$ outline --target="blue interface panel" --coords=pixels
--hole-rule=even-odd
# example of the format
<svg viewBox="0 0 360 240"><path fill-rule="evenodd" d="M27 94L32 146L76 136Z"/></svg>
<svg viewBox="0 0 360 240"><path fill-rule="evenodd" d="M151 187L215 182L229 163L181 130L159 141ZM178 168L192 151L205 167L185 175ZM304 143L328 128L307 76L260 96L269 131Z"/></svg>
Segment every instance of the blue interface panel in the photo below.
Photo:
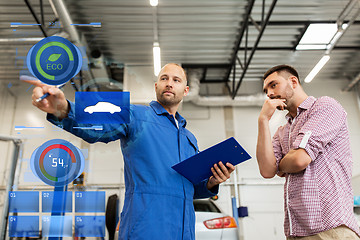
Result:
<svg viewBox="0 0 360 240"><path fill-rule="evenodd" d="M9 216L9 237L39 237L39 216Z"/></svg>
<svg viewBox="0 0 360 240"><path fill-rule="evenodd" d="M115 124L121 124L130 122L130 92L75 92L75 118L78 123L101 124L99 125L112 123Z"/></svg>
<svg viewBox="0 0 360 240"><path fill-rule="evenodd" d="M72 212L72 192L64 191L66 192L58 191L46 191L42 192L42 212L62 213L65 212Z"/></svg>
<svg viewBox="0 0 360 240"><path fill-rule="evenodd" d="M75 212L105 212L105 192L103 191L81 191L83 192L78 191L80 192L75 192Z"/></svg>
<svg viewBox="0 0 360 240"><path fill-rule="evenodd" d="M105 216L75 216L75 237L105 237Z"/></svg>
<svg viewBox="0 0 360 240"><path fill-rule="evenodd" d="M9 192L9 212L39 212L39 192L37 191L13 191Z"/></svg>
<svg viewBox="0 0 360 240"><path fill-rule="evenodd" d="M42 233L43 237L72 237L72 216L43 216L42 219Z"/></svg>
<svg viewBox="0 0 360 240"><path fill-rule="evenodd" d="M74 219L72 215L68 215L65 213L72 213L74 210L72 207L74 197L75 212L80 213L105 213L105 191L79 191L72 195L72 192L44 191L40 193L37 191L13 191L9 193L9 212L17 215L9 215L9 237L38 237L40 229L44 237L73 237L73 226L75 226L74 232L75 236L82 237L105 237L105 216L94 216L88 215L84 216L76 215ZM41 213L47 213L50 215L41 217L28 215L21 216L23 212L28 212L39 213L39 206L41 204ZM41 193L41 203L38 201Z"/></svg>

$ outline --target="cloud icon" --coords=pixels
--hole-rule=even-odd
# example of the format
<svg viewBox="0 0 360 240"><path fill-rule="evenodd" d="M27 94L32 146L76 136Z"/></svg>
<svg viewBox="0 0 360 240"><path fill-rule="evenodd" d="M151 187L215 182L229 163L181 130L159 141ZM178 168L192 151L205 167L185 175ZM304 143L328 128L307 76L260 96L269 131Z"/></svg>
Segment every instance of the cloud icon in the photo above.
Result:
<svg viewBox="0 0 360 240"><path fill-rule="evenodd" d="M89 106L84 109L84 112L91 114L95 112L105 112L113 114L116 112L121 112L121 108L120 107L108 102L98 102L98 103L92 106Z"/></svg>

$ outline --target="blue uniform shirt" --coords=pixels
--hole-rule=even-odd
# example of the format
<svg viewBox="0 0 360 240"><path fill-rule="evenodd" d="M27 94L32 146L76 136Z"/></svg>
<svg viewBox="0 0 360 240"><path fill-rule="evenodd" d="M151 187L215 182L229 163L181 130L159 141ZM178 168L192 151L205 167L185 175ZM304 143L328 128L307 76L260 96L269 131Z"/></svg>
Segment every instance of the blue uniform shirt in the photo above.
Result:
<svg viewBox="0 0 360 240"><path fill-rule="evenodd" d="M86 125L77 123L74 116L74 104L70 102L70 111L67 118L60 121L53 115L49 114L47 119L55 125L62 125L63 129L72 133L90 143L99 142L108 142L120 139L124 161L125 183L126 190L124 204L120 222L119 239L168 239L177 240L184 239L188 240L195 239L195 215L192 200L196 198L203 198L215 195L219 191L217 187L210 192L206 187L207 180L194 185L170 167L197 153L198 147L196 139L192 133L185 128L186 120L176 112L177 126L173 116L168 113L157 101L151 101L150 106L130 105L130 124L105 124L103 131L78 129L73 127Z"/></svg>

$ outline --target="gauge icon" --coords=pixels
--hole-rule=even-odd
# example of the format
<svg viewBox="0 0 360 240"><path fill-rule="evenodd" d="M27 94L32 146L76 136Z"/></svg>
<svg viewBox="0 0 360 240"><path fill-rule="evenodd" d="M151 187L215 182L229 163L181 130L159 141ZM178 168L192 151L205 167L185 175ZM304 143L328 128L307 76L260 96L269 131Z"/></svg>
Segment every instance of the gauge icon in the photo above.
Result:
<svg viewBox="0 0 360 240"><path fill-rule="evenodd" d="M54 85L61 85L65 83L75 76L80 71L82 64L82 56L80 50L76 46L66 39L58 36L52 36L43 39L34 45L28 52L26 61L28 69L31 73L45 84Z"/></svg>
<svg viewBox="0 0 360 240"><path fill-rule="evenodd" d="M31 157L31 168L34 174L42 180L46 184L53 186L63 186L68 184L75 180L83 172L85 163L83 155L79 149L69 142L65 140L59 139L54 139L44 143L34 151Z"/></svg>

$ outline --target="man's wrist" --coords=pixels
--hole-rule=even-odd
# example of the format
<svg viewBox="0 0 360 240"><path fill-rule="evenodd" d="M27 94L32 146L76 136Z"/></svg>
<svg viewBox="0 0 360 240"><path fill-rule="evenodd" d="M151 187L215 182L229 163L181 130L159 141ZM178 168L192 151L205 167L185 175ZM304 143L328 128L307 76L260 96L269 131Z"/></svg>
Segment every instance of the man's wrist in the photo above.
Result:
<svg viewBox="0 0 360 240"><path fill-rule="evenodd" d="M65 109L63 109L52 114L55 116L61 121L62 120L65 118L67 118L70 110L69 102L67 101L66 100L66 105Z"/></svg>
<svg viewBox="0 0 360 240"><path fill-rule="evenodd" d="M207 182L207 189L210 190L214 187L217 185L213 183L212 183L211 179L214 177L210 177Z"/></svg>
<svg viewBox="0 0 360 240"><path fill-rule="evenodd" d="M269 118L265 116L261 115L260 115L258 119L258 123L268 123L269 122Z"/></svg>

